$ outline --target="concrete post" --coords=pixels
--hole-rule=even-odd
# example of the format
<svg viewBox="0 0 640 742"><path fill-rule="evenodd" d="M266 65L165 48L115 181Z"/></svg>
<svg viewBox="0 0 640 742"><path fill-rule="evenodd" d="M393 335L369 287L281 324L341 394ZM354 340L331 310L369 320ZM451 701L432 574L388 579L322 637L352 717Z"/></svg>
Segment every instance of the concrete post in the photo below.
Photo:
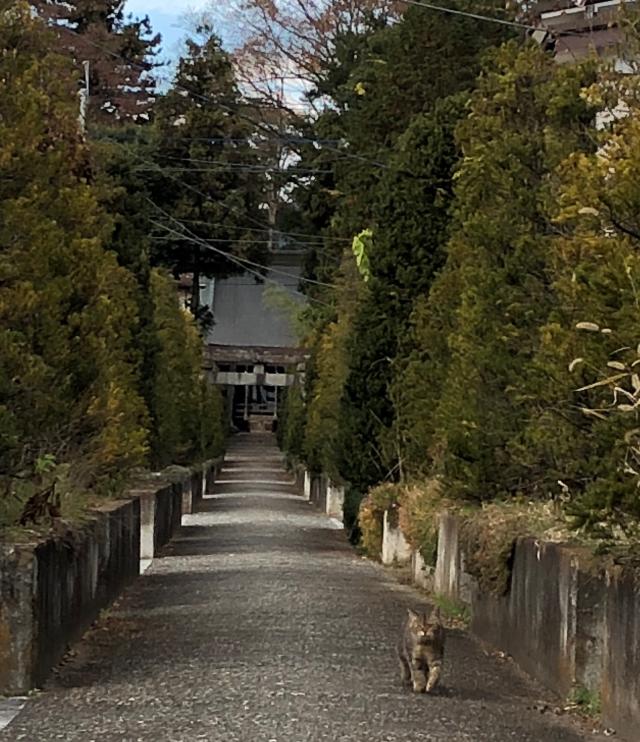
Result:
<svg viewBox="0 0 640 742"><path fill-rule="evenodd" d="M155 491L147 491L139 493L140 507L140 557L141 561L153 560L154 555L154 542L155 520L156 496Z"/></svg>
<svg viewBox="0 0 640 742"><path fill-rule="evenodd" d="M407 564L411 558L411 549L404 536L400 528L391 524L389 516L389 511L385 511L383 518L383 526L382 563L386 565L399 564Z"/></svg>
<svg viewBox="0 0 640 742"><path fill-rule="evenodd" d="M344 512L344 505L345 493L344 488L336 485L329 480L327 484L326 513L332 517L336 518L343 522Z"/></svg>

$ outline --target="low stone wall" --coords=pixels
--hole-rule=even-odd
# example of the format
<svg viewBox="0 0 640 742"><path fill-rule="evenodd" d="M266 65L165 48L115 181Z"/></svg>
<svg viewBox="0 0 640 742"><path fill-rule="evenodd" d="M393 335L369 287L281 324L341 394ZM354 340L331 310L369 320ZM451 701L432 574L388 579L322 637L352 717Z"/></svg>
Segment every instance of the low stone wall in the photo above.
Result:
<svg viewBox="0 0 640 742"><path fill-rule="evenodd" d="M310 472L301 465L293 467L297 489L304 498L326 514L343 522L344 516L345 488L337 484L324 474L314 474Z"/></svg>
<svg viewBox="0 0 640 742"><path fill-rule="evenodd" d="M129 493L140 502L140 561L151 561L159 551L171 538L180 526L183 514L192 513L193 503L191 488L191 476L179 482L140 486Z"/></svg>
<svg viewBox="0 0 640 742"><path fill-rule="evenodd" d="M311 474L306 470L303 470L301 485L298 479L297 480L298 487L302 490L304 498L309 502L311 498L312 480Z"/></svg>
<svg viewBox="0 0 640 742"><path fill-rule="evenodd" d="M411 572L413 583L424 590L432 591L434 583L434 570L432 566L427 564L419 551L413 551L411 555Z"/></svg>
<svg viewBox="0 0 640 742"><path fill-rule="evenodd" d="M326 476L321 474L322 475L312 475L310 485L310 502L323 512L326 512L327 496L327 484L328 480Z"/></svg>
<svg viewBox="0 0 640 742"><path fill-rule="evenodd" d="M310 500L311 490L311 476L308 470L302 465L298 463L293 463L289 462L288 468L289 468L295 480L295 486L297 491L308 501Z"/></svg>
<svg viewBox="0 0 640 742"><path fill-rule="evenodd" d="M509 654L526 672L542 681L544 685L564 698L569 694L574 683L583 681L578 675L575 660L577 611L577 565L571 553L556 544L539 544L530 538L517 542L514 557L510 589L506 596L494 596L473 588L472 601L472 631L485 641Z"/></svg>
<svg viewBox="0 0 640 742"><path fill-rule="evenodd" d="M220 474L224 461L224 455L216 459L211 460L202 465L202 474L203 484L202 497L213 493L214 485ZM197 499L195 504L197 505Z"/></svg>
<svg viewBox="0 0 640 742"><path fill-rule="evenodd" d="M637 738L640 721L640 576L636 570L608 565L585 551L559 544L541 542L532 538L518 539L514 550L509 589L505 595L499 596L480 590L476 582L465 570L465 561L459 538L459 523L453 515L445 514L439 518L437 559L433 574L416 552L411 555L412 572L416 583L450 599L468 604L472 611L471 631L484 642L511 655L520 667L562 697L567 697L575 686L583 687L601 699L604 723L630 739ZM398 537L385 516L385 538L397 541Z"/></svg>
<svg viewBox="0 0 640 742"><path fill-rule="evenodd" d="M473 580L465 571L463 553L459 546L459 525L457 519L448 513L440 515L438 526L437 553L436 563L433 576L433 588L436 593L452 599L470 603L473 584Z"/></svg>
<svg viewBox="0 0 640 742"><path fill-rule="evenodd" d="M221 461L213 461L189 470L178 482L159 481L131 491L132 499L109 503L92 513L90 520L82 526L38 544L10 545L0 546L0 695L20 694L42 685L51 669L61 659L70 644L79 639L96 618L140 573L141 560L151 560L172 537L180 526L186 503L191 513L202 498L204 489L211 489Z"/></svg>
<svg viewBox="0 0 640 742"><path fill-rule="evenodd" d="M61 659L69 644L79 638L95 619L101 609L110 604L124 588L139 574L140 552L140 503L136 499L121 503L114 503L97 511L89 523L60 537L35 545L5 546L0 552L0 693L7 695L27 692L43 683L52 667Z"/></svg>
<svg viewBox="0 0 640 742"><path fill-rule="evenodd" d="M640 578L637 571L616 567L607 571L604 577L604 591L605 601L603 621L605 630L600 652L603 668L602 697L605 720L612 726L631 739L637 739L640 726Z"/></svg>
<svg viewBox="0 0 640 742"><path fill-rule="evenodd" d="M182 490L189 484L175 483L155 491L155 516L153 525L154 537L154 557L163 546L168 543L181 526L182 518Z"/></svg>

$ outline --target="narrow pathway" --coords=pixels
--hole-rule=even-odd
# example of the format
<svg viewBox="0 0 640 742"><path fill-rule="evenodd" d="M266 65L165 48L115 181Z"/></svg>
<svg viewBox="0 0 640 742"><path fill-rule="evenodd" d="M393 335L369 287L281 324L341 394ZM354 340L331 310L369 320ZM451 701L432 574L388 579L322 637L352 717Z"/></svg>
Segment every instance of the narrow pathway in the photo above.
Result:
<svg viewBox="0 0 640 742"><path fill-rule="evenodd" d="M0 742L24 740L28 742L191 742L198 739L219 742L341 742L502 741L571 742L598 737L576 727L569 719L534 710L542 693L508 663L486 657L478 646L461 632L450 631L444 688L437 696L416 696L400 688L393 646L406 608L421 603L421 595L397 583L379 567L359 557L348 545L342 532L297 495L271 438L242 436L235 438L214 496L205 500L199 513L189 517L179 537L81 642L47 687L0 736Z"/></svg>

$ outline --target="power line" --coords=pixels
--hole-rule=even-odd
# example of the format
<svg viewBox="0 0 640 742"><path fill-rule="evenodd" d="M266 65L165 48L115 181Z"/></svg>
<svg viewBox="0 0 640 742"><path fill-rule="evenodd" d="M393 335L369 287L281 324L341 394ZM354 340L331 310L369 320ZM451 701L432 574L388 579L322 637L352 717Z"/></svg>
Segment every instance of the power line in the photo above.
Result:
<svg viewBox="0 0 640 742"><path fill-rule="evenodd" d="M541 22L537 25L529 24L518 21L503 19L453 8L447 6L437 5L419 0L400 0L406 4L421 7L438 12L453 15L457 15L474 19L512 27L530 31L544 31L556 40L567 36L582 37L590 33L590 29L581 31L568 29L556 30L549 28Z"/></svg>
<svg viewBox="0 0 640 742"><path fill-rule="evenodd" d="M202 220L183 220L184 222L224 228L244 232L266 233L286 237L295 237L308 238L316 241L318 245L324 244L325 238L320 235L291 231L284 231L264 224L247 215L242 215L242 217L259 226L255 228L240 226L228 225L218 222L213 222ZM140 162L152 166L153 170L179 184L211 203L216 203L209 195L174 175L168 172L157 163L141 156L134 152L132 156ZM352 242L352 238L332 236L326 239L336 242ZM239 215L232 207L227 206L227 209ZM107 137L108 140L118 143L117 139Z"/></svg>
<svg viewBox="0 0 640 742"><path fill-rule="evenodd" d="M352 242L352 238L342 237L335 237L333 236L326 238L320 235L314 235L307 233L288 231L283 231L276 228L258 228L240 227L202 220L180 219L184 224L199 224L212 227L222 227L239 231L262 233L272 233L277 236L311 238L316 241L302 241L297 244L311 245L315 244L322 245L328 239L335 241Z"/></svg>
<svg viewBox="0 0 640 742"><path fill-rule="evenodd" d="M206 173L209 172L237 172L260 173L288 174L292 176L304 176L314 174L318 174L329 175L333 174L333 170L322 170L310 168L289 168L277 167L266 165L255 165L248 163L241 163L209 161L213 167L194 167L164 166L163 169L175 172ZM138 171L147 171L151 168L139 168ZM183 162L190 162L188 158Z"/></svg>
<svg viewBox="0 0 640 742"><path fill-rule="evenodd" d="M274 129L262 121L258 121L234 109L218 100L214 100L207 96L197 93L182 85L172 80L173 87L178 90L182 90L205 103L216 105L222 109L235 114L257 128L267 133L270 137L274 137ZM136 68L146 73L150 71L148 67L129 59L122 55L90 39L71 28L65 27L65 31L77 36L90 45L103 51L113 58L124 62L132 68ZM339 149L324 145L326 149L337 152L341 156L347 159L353 159L371 164L384 169L391 169L388 165L361 155L345 152ZM277 137L282 132L276 132ZM253 104L247 104L249 108Z"/></svg>
<svg viewBox="0 0 640 742"><path fill-rule="evenodd" d="M419 0L402 0L403 3L432 10L443 13L452 15L456 15L512 27L528 30L547 30L540 26L535 26L515 21L508 20L457 9L445 6L437 5Z"/></svg>
<svg viewBox="0 0 640 742"><path fill-rule="evenodd" d="M303 144L307 143L316 144L339 144L344 141L340 139L321 139L309 137L305 137L293 134L285 136L280 136L274 135L269 139L279 141L286 144L296 143ZM222 137L185 137L181 136L179 141L184 142L194 141L193 142L219 143L238 144L245 144L253 146L251 137L238 138ZM256 144L260 143L259 140Z"/></svg>
<svg viewBox="0 0 640 742"><path fill-rule="evenodd" d="M205 248L221 254L247 272L288 292L302 297L307 300L330 308L330 305L286 286L279 282L274 280L243 264L244 259L239 258L212 246L202 240L192 233L177 220L149 199L147 200L172 221L178 224L188 234L181 233L168 227L160 222L151 221L168 232L172 233L181 239L197 244ZM260 266L266 270L273 270L266 266ZM336 288L328 284L324 284L332 288ZM308 282L312 279L306 279Z"/></svg>
<svg viewBox="0 0 640 742"><path fill-rule="evenodd" d="M160 174L165 176L199 196L210 203L217 203L208 194L178 178L174 175L165 171L156 163L141 157L134 153L133 156L140 161L154 166ZM244 227L235 228L245 231L258 231L273 234L279 234L289 236L306 236L301 233L291 232L282 232L272 227L266 225L245 214L241 214L231 206L227 206L227 210L233 212L237 215L251 222L260 226L260 230L255 230ZM219 223L201 222L212 227L217 226L225 228L230 228L223 224ZM343 238L337 237L332 239L339 241L352 242L352 238Z"/></svg>
<svg viewBox="0 0 640 742"><path fill-rule="evenodd" d="M334 285L301 276L277 269L273 267L258 263L249 259L234 255L211 245L210 241L200 238L188 229L182 222L171 215L156 204L151 199L147 199L149 203L173 222L177 224L194 239L204 246L232 260L241 262L254 267L295 279L302 282L317 285L322 287L336 289ZM169 229L163 223L153 221L151 222L165 229ZM179 235L182 240L185 235ZM173 233L176 234L174 230L169 230Z"/></svg>
<svg viewBox="0 0 640 742"><path fill-rule="evenodd" d="M204 193L204 192L172 174L161 167L156 163L133 153L133 156L140 161L149 165L162 175L170 179L194 193L202 198L207 202L214 204L216 203L211 197L210 195ZM244 213L241 217L263 228L267 226L260 222L259 223L256 219ZM235 211L233 208L227 205L227 211Z"/></svg>
<svg viewBox="0 0 640 742"><path fill-rule="evenodd" d="M231 237L229 238L206 238L206 242L215 243L227 244L231 242L236 245L247 244L254 245L265 244L272 245L274 240L270 239L259 240L253 239L244 239L238 240ZM310 246L319 246L323 243L305 242L296 242L295 246L305 247ZM207 225L210 223L193 220L187 220L181 219L180 221L185 224L194 223L199 223ZM227 225L219 224L220 227L224 227ZM278 233L274 231L274 235L275 237ZM212 227L216 225L208 225Z"/></svg>
<svg viewBox="0 0 640 742"><path fill-rule="evenodd" d="M223 255L231 262L241 267L244 271L254 275L261 280L276 285L289 293L293 293L306 299L312 299L300 292L291 288L260 273L258 271L244 265L240 259L214 247L199 239L177 231L160 222L156 222L151 219L151 223L165 230L169 233L181 239L195 244Z"/></svg>

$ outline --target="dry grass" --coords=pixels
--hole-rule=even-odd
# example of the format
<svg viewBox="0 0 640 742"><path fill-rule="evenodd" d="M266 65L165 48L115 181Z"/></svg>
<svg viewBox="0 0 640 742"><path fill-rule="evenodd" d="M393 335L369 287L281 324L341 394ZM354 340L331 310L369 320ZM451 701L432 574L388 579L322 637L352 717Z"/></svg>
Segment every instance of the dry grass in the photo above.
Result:
<svg viewBox="0 0 640 742"><path fill-rule="evenodd" d="M412 548L420 552L426 564L434 566L436 561L438 532L438 515L445 510L453 508L453 504L444 499L441 482L435 478L431 478L422 483L408 485L403 489L400 500L401 504L399 518L401 529Z"/></svg>
<svg viewBox="0 0 640 742"><path fill-rule="evenodd" d="M532 536L549 541L570 541L571 534L553 503L514 500L505 502L493 502L466 514L461 521L461 546L465 555L466 570L478 581L480 589L502 596L508 591L511 572L513 554L516 542L521 537Z"/></svg>

